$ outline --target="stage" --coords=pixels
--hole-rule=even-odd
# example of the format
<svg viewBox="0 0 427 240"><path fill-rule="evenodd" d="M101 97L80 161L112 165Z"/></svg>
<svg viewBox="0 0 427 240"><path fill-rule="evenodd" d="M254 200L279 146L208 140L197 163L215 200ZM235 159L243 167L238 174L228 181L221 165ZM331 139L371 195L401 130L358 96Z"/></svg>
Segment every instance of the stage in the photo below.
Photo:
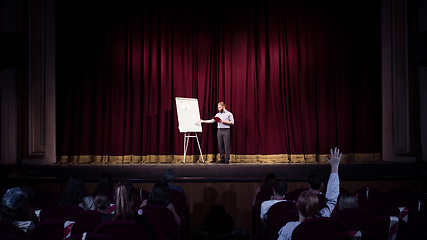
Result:
<svg viewBox="0 0 427 240"><path fill-rule="evenodd" d="M87 182L97 182L103 172L107 172L111 173L116 181L127 180L134 182L149 183L155 182L161 180L163 172L167 169L173 169L177 174L176 182L261 182L265 175L270 172L275 174L279 178L287 180L289 182L299 182L306 181L308 175L313 174L324 176L330 172L330 168L329 164L295 164L279 163L273 164L251 163L232 163L228 164L207 163L203 164L199 163L189 163L185 164L124 164L118 165L96 164L67 164L45 165L2 165L0 172L3 178L9 182L21 181L54 182L66 182L71 175L75 173L81 174ZM427 163L382 163L341 163L339 171L341 181L370 181L393 180L397 181L402 180L427 180Z"/></svg>

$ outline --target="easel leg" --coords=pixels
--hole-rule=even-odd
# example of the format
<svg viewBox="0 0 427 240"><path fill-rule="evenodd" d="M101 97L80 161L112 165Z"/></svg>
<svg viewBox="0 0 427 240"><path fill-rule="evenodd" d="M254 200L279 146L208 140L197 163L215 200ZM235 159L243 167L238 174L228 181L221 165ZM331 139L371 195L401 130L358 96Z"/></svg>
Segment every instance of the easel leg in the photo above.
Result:
<svg viewBox="0 0 427 240"><path fill-rule="evenodd" d="M184 157L183 164L185 164L186 153L188 144L188 139L186 133L184 135Z"/></svg>
<svg viewBox="0 0 427 240"><path fill-rule="evenodd" d="M197 133L195 133L196 138L197 142L201 157L202 157L203 165L204 163L203 154L202 153L198 138Z"/></svg>

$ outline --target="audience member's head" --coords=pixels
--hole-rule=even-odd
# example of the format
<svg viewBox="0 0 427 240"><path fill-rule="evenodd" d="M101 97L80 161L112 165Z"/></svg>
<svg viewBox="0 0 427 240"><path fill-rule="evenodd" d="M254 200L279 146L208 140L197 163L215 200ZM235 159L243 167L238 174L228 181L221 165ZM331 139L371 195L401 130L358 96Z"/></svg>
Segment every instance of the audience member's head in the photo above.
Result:
<svg viewBox="0 0 427 240"><path fill-rule="evenodd" d="M97 189L114 189L113 186L113 178L111 174L107 172L104 172L101 176Z"/></svg>
<svg viewBox="0 0 427 240"><path fill-rule="evenodd" d="M17 220L22 220L24 214L22 212L23 207L27 205L28 201L28 198L26 192L25 192L18 187L14 187L16 188L11 188L6 191L2 198L2 207L0 213L0 220L7 221L11 222Z"/></svg>
<svg viewBox="0 0 427 240"><path fill-rule="evenodd" d="M175 172L171 169L168 169L164 172L163 177L164 181L169 184L173 182L176 176Z"/></svg>
<svg viewBox="0 0 427 240"><path fill-rule="evenodd" d="M281 197L285 198L285 194L287 193L288 185L286 181L282 180L279 180L275 182L274 187L274 194L278 196L283 196Z"/></svg>
<svg viewBox="0 0 427 240"><path fill-rule="evenodd" d="M316 194L320 193L322 184L322 178L320 176L316 175L310 175L308 179L310 190L315 191L315 195Z"/></svg>
<svg viewBox="0 0 427 240"><path fill-rule="evenodd" d="M349 193L344 193L339 199L337 208L340 210L347 208L357 208L358 206L358 199L353 194Z"/></svg>
<svg viewBox="0 0 427 240"><path fill-rule="evenodd" d="M297 208L301 217L305 218L303 219L308 219L314 217L317 212L318 212L319 208L319 201L317 195L307 190L302 192L298 198L296 205Z"/></svg>
<svg viewBox="0 0 427 240"><path fill-rule="evenodd" d="M321 192L324 193L326 193L329 179L330 178L330 174L328 174L324 176L322 180Z"/></svg>
<svg viewBox="0 0 427 240"><path fill-rule="evenodd" d="M134 188L132 184L132 183L126 181L124 182L119 182L119 183L116 188L115 194L116 198L115 209L115 215L114 219L118 219L133 220L133 214L132 207L134 203Z"/></svg>
<svg viewBox="0 0 427 240"><path fill-rule="evenodd" d="M147 200L147 204L150 205L158 205L167 206L169 203L169 187L167 183L163 181L161 182L159 182L154 185L149 194Z"/></svg>
<svg viewBox="0 0 427 240"><path fill-rule="evenodd" d="M276 181L276 176L272 173L268 173L264 179L262 185L261 184L261 189L273 188Z"/></svg>
<svg viewBox="0 0 427 240"><path fill-rule="evenodd" d="M78 174L75 174L70 177L59 204L61 205L64 204L70 204L77 205L81 203L85 197L89 195L86 188L85 183L82 176Z"/></svg>
<svg viewBox="0 0 427 240"><path fill-rule="evenodd" d="M109 199L106 194L100 192L95 196L93 202L94 200L94 205L97 211L101 212L105 214L108 214L109 212L110 203Z"/></svg>

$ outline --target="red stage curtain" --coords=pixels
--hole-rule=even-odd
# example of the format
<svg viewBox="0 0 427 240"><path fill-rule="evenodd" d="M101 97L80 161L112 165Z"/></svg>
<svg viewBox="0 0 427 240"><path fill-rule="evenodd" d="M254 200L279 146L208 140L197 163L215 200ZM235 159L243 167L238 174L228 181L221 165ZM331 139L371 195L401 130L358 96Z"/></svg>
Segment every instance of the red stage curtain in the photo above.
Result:
<svg viewBox="0 0 427 240"><path fill-rule="evenodd" d="M109 1L105 3L57 1L57 152L59 157L67 156L65 162L72 161L72 156L104 156L103 161L111 156L139 156L162 155L171 156L183 154L183 134L179 133L174 97L198 98L202 119L208 119L215 115L217 102L223 101L234 115L235 124L232 128L231 153L237 155L306 154L326 154L331 147L338 146L345 153L379 153L381 149L381 118L380 1L357 1L351 5L346 1L318 1L314 0L272 1L178 1ZM217 154L216 124L205 124L200 138L203 153ZM195 154L199 151L189 149Z"/></svg>

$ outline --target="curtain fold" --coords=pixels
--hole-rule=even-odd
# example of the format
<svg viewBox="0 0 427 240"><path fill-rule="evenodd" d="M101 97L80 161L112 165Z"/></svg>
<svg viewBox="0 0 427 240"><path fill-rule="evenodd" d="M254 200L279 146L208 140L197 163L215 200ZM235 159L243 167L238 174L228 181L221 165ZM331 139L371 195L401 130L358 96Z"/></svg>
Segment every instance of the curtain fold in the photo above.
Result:
<svg viewBox="0 0 427 240"><path fill-rule="evenodd" d="M231 152L237 162L254 162L276 156L282 162L291 162L299 156L307 162L322 161L320 157L329 152L329 148L336 146L349 155L350 162L359 159L381 161L381 110L380 3L376 1L362 1L352 6L341 1L288 0L280 1L109 1L105 3L85 2L84 9L79 3L57 2L57 145L58 163L117 162L177 162L183 154L183 134L179 133L174 97L198 98L201 117L207 120L215 115L217 102L223 101L234 115L235 124L232 128ZM217 156L216 124L203 124L203 132L199 136L203 153L211 159ZM189 148L192 161L197 161L198 150L194 141Z"/></svg>

